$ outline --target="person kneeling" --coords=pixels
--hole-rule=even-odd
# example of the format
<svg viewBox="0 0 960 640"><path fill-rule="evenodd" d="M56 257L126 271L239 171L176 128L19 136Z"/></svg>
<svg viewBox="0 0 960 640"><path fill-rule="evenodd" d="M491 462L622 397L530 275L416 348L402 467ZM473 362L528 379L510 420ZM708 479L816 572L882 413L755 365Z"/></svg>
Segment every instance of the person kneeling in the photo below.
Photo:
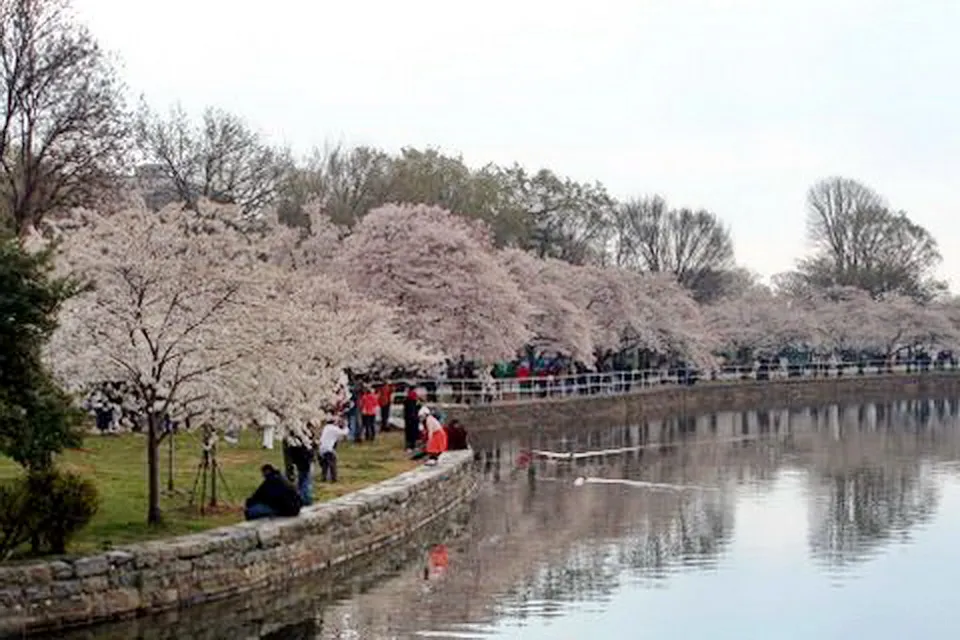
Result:
<svg viewBox="0 0 960 640"><path fill-rule="evenodd" d="M299 514L302 504L300 496L296 488L282 476L280 472L270 464L265 464L261 469L263 477L263 481L253 494L246 500L245 509L245 520L252 520L273 517L293 517Z"/></svg>

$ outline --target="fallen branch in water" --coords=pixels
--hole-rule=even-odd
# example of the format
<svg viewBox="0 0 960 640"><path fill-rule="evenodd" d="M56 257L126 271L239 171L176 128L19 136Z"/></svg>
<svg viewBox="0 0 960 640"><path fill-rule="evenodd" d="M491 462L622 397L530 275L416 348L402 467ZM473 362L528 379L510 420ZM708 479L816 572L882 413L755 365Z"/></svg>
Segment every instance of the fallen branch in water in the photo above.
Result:
<svg viewBox="0 0 960 640"><path fill-rule="evenodd" d="M579 477L574 480L574 486L582 486L585 484L617 484L657 490L684 490L707 491L720 491L715 487L707 487L692 485L682 485L631 480L625 479L590 477Z"/></svg>

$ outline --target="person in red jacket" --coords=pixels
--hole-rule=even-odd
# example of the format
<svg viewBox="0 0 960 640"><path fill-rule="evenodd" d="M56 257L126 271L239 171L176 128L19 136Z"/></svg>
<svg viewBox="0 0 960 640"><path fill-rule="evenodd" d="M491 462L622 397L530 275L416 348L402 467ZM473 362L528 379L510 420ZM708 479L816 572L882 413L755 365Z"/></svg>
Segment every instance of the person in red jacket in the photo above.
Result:
<svg viewBox="0 0 960 640"><path fill-rule="evenodd" d="M394 387L390 382L385 382L378 388L378 396L380 412L380 428L381 432L385 431L389 426L389 420L393 401Z"/></svg>
<svg viewBox="0 0 960 640"><path fill-rule="evenodd" d="M377 417L379 410L379 399L376 393L369 387L365 387L361 395L359 405L360 403L361 424L364 440L371 441L375 439Z"/></svg>

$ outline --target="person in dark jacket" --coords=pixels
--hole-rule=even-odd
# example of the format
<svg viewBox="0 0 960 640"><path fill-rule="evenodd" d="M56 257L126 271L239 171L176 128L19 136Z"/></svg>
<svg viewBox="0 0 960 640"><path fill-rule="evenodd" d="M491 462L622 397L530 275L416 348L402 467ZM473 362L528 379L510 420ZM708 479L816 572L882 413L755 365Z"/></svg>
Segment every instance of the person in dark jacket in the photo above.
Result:
<svg viewBox="0 0 960 640"><path fill-rule="evenodd" d="M297 489L281 475L279 471L270 464L265 464L261 469L264 478L262 483L246 501L245 506L245 519L250 520L273 517L293 517L299 514L302 503Z"/></svg>
<svg viewBox="0 0 960 640"><path fill-rule="evenodd" d="M464 450L469 447L466 429L459 420L453 419L445 427L447 434L447 450Z"/></svg>
<svg viewBox="0 0 960 640"><path fill-rule="evenodd" d="M405 438L405 447L407 451L412 451L416 448L420 433L420 424L419 415L420 403L419 396L415 388L411 385L408 390L403 403L404 424Z"/></svg>

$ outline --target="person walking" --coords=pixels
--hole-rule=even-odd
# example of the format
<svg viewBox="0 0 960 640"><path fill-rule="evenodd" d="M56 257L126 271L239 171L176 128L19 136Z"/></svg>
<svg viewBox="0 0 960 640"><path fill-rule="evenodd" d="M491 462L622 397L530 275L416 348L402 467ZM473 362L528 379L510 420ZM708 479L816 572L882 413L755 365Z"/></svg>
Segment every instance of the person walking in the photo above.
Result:
<svg viewBox="0 0 960 640"><path fill-rule="evenodd" d="M379 410L379 400L376 393L369 387L364 387L360 400L361 423L363 434L363 438L368 441L373 441L376 433L376 423Z"/></svg>
<svg viewBox="0 0 960 640"><path fill-rule="evenodd" d="M411 385L408 389L403 402L405 448L408 453L412 452L416 448L419 437L420 424L418 414L420 407L420 401L419 396L415 388Z"/></svg>
<svg viewBox="0 0 960 640"><path fill-rule="evenodd" d="M348 437L350 432L345 428L339 425L333 419L329 419L325 425L320 435L318 451L319 455L321 472L321 481L337 482L338 477L337 472L337 461L336 446L339 441Z"/></svg>

